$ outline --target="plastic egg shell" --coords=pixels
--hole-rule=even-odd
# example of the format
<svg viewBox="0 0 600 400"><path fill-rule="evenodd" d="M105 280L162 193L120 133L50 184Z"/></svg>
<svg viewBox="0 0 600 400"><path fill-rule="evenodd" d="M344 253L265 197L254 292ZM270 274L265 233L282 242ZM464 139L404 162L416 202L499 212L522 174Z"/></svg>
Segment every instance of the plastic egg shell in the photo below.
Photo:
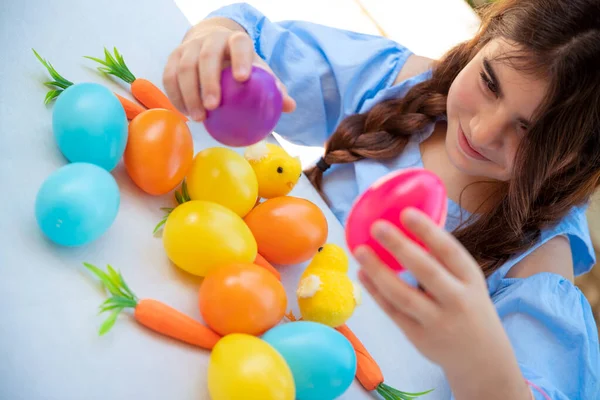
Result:
<svg viewBox="0 0 600 400"><path fill-rule="evenodd" d="M117 215L120 203L120 194L118 186L112 175L104 169L96 165L88 163L71 163L58 169L48 176L39 189L35 202L35 214L38 225L42 231L51 241L64 246L80 246L94 241L107 231L114 221Z"/></svg>
<svg viewBox="0 0 600 400"><path fill-rule="evenodd" d="M439 177L426 169L418 168L412 168L396 171L388 174L379 179L357 198L348 215L346 226L346 238L349 249L353 252L356 247L366 244L371 247L383 262L396 271L404 271L404 269L395 258L376 241L370 234L371 225L377 220L381 219L386 220L398 227L403 233L423 247L424 245L403 228L400 219L401 212L408 207L416 208L428 215L439 227L445 224L447 212L447 196L445 186Z"/></svg>
<svg viewBox="0 0 600 400"><path fill-rule="evenodd" d="M80 83L69 87L61 93L54 104L52 118L52 126L56 142L63 155L71 162L88 162L99 166L111 172L121 159L126 147L128 135L128 124L125 112L120 102L114 93L104 86L96 83Z"/></svg>
<svg viewBox="0 0 600 400"><path fill-rule="evenodd" d="M249 79L243 82L237 81L233 76L232 67L224 68L221 74L221 81L222 93L220 106L213 110L207 110L206 118L204 125L209 134L216 140L225 145L235 147L249 146L262 140L273 131L281 115L283 104L283 97L272 74L262 68L253 66Z"/></svg>
<svg viewBox="0 0 600 400"><path fill-rule="evenodd" d="M333 328L319 323L306 321L300 321L281 324L266 332L261 338L281 353L291 369L296 387L296 400L325 400L334 399L342 395L351 385L355 376L357 365L356 354L350 342L339 332Z"/></svg>

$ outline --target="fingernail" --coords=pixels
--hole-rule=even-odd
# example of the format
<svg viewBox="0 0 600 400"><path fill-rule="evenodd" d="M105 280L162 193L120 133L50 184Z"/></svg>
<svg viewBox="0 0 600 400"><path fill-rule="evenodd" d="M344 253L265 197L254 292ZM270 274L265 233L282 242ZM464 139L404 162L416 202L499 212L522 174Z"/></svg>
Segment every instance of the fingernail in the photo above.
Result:
<svg viewBox="0 0 600 400"><path fill-rule="evenodd" d="M367 279L366 272L365 274L364 270L360 269L357 273L357 278L358 276L359 280L365 280Z"/></svg>
<svg viewBox="0 0 600 400"><path fill-rule="evenodd" d="M197 122L201 121L204 117L204 113L205 112L196 110L194 111L193 111L191 116L193 120Z"/></svg>
<svg viewBox="0 0 600 400"><path fill-rule="evenodd" d="M245 67L239 67L237 70L237 75L240 77L246 77L248 74L248 69Z"/></svg>
<svg viewBox="0 0 600 400"><path fill-rule="evenodd" d="M419 213L420 212L413 208L408 208L402 212L401 217L401 218L403 225L409 224L414 224L418 222L420 217Z"/></svg>
<svg viewBox="0 0 600 400"><path fill-rule="evenodd" d="M391 232L391 228L387 222L383 221L376 221L372 226L372 234L377 238L384 238L388 236Z"/></svg>
<svg viewBox="0 0 600 400"><path fill-rule="evenodd" d="M213 95L207 95L204 100L204 104L206 108L210 108L211 109L216 107L217 103L216 97Z"/></svg>
<svg viewBox="0 0 600 400"><path fill-rule="evenodd" d="M360 246L356 248L354 252L354 255L358 262L361 263L365 262L366 258L366 250L364 246Z"/></svg>

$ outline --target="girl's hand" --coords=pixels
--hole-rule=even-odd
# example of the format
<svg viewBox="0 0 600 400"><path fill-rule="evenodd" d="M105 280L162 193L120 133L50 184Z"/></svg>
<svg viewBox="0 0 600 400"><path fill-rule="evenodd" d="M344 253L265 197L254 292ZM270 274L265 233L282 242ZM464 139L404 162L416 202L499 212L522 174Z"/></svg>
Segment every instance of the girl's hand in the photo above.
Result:
<svg viewBox="0 0 600 400"><path fill-rule="evenodd" d="M519 398L529 398L529 393L498 315L489 296L484 276L478 264L458 241L449 233L434 224L426 215L415 209L406 209L400 217L404 227L415 235L431 252L426 252L393 225L385 221L375 222L371 233L376 240L397 258L400 263L415 276L424 291L415 288L398 278L393 270L384 265L371 249L366 246L356 249L355 256L361 266L359 278L368 291L387 314L391 317L423 355L443 367L456 395L474 390L481 384L487 391L496 385L501 394L514 393Z"/></svg>
<svg viewBox="0 0 600 400"><path fill-rule="evenodd" d="M258 66L268 71L275 76L267 63L256 54L252 40L242 28L232 29L224 25L236 24L230 21L221 24L211 20L202 22L191 30L181 44L171 54L166 65L163 76L163 83L166 92L172 103L183 113L190 116L194 120L199 122L204 120L206 115L205 110L211 110L219 106L221 93L220 86L220 80L221 70L231 64L235 80L242 82L249 78L252 65ZM295 107L295 102L287 93L280 81L275 77L283 95L283 112L292 112Z"/></svg>

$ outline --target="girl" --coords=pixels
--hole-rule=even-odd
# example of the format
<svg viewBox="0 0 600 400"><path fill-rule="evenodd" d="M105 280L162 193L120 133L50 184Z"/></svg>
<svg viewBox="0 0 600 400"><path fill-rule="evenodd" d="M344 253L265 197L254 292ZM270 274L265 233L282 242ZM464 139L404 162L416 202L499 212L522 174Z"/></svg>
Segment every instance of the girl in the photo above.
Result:
<svg viewBox="0 0 600 400"><path fill-rule="evenodd" d="M429 60L386 38L355 33L299 21L273 22L248 4L236 4L219 9L189 31L164 68L164 86L175 106L198 122L220 103L220 68L231 62L236 80L247 80L253 62L272 72L280 80L285 112L275 130L290 141L307 145L325 145L325 156L307 173L343 224L355 197L380 177L399 168L424 167L439 175L448 189L449 216L445 229L439 229L420 213L407 209L400 221L432 250L427 254L410 242L394 226L381 222L374 224L372 234L419 280L420 290L395 277L367 247L356 250L361 280L373 297L424 355L443 368L455 399L600 399L598 341L596 326L588 302L573 283L574 276L588 272L595 261L583 212L590 196L600 181L600 0L498 0L484 13L481 28L474 38L451 49L440 61Z"/></svg>

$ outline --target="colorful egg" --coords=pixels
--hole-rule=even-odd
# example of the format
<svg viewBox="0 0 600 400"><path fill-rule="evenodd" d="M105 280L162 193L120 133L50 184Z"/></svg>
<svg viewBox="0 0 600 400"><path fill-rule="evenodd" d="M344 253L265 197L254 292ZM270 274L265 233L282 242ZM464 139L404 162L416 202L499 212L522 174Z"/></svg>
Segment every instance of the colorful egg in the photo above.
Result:
<svg viewBox="0 0 600 400"><path fill-rule="evenodd" d="M69 87L62 92L54 104L52 118L52 126L56 142L63 155L71 162L85 162L97 165L111 172L122 158L126 147L128 135L128 124L125 112L120 102L114 93L104 86L96 83L80 83Z"/></svg>
<svg viewBox="0 0 600 400"><path fill-rule="evenodd" d="M327 400L334 399L342 395L351 385L355 376L357 365L356 354L350 342L339 332L333 328L319 323L306 321L299 321L279 325L269 330L261 338L271 345L284 357L292 372L296 388L296 400Z"/></svg>
<svg viewBox="0 0 600 400"><path fill-rule="evenodd" d="M267 71L258 67L252 67L252 71L249 79L243 82L239 82L233 77L232 68L228 67L222 71L221 78L222 95L220 104L215 110L208 110L204 124L207 131L214 139L225 145L235 147L249 146L258 142L270 134L276 125L282 113L283 99L281 92L277 87L275 78Z"/></svg>
<svg viewBox="0 0 600 400"><path fill-rule="evenodd" d="M88 163L71 163L56 170L44 181L39 190L35 202L35 214L38 225L42 231L51 241L64 246L81 246L96 240L109 229L117 215L120 203L120 194L118 186L112 175L104 169L96 165Z"/></svg>
<svg viewBox="0 0 600 400"><path fill-rule="evenodd" d="M358 197L351 209L348 216L345 230L348 247L352 252L357 247L365 244L371 247L383 262L396 271L403 271L404 269L397 260L374 239L370 233L371 225L377 220L386 220L398 227L406 235L424 248L426 247L410 233L405 230L400 221L400 213L409 206L418 209L426 214L440 226L444 226L447 213L447 196L445 186L439 177L428 170L417 168L412 168L398 171L388 174L377 181Z"/></svg>

